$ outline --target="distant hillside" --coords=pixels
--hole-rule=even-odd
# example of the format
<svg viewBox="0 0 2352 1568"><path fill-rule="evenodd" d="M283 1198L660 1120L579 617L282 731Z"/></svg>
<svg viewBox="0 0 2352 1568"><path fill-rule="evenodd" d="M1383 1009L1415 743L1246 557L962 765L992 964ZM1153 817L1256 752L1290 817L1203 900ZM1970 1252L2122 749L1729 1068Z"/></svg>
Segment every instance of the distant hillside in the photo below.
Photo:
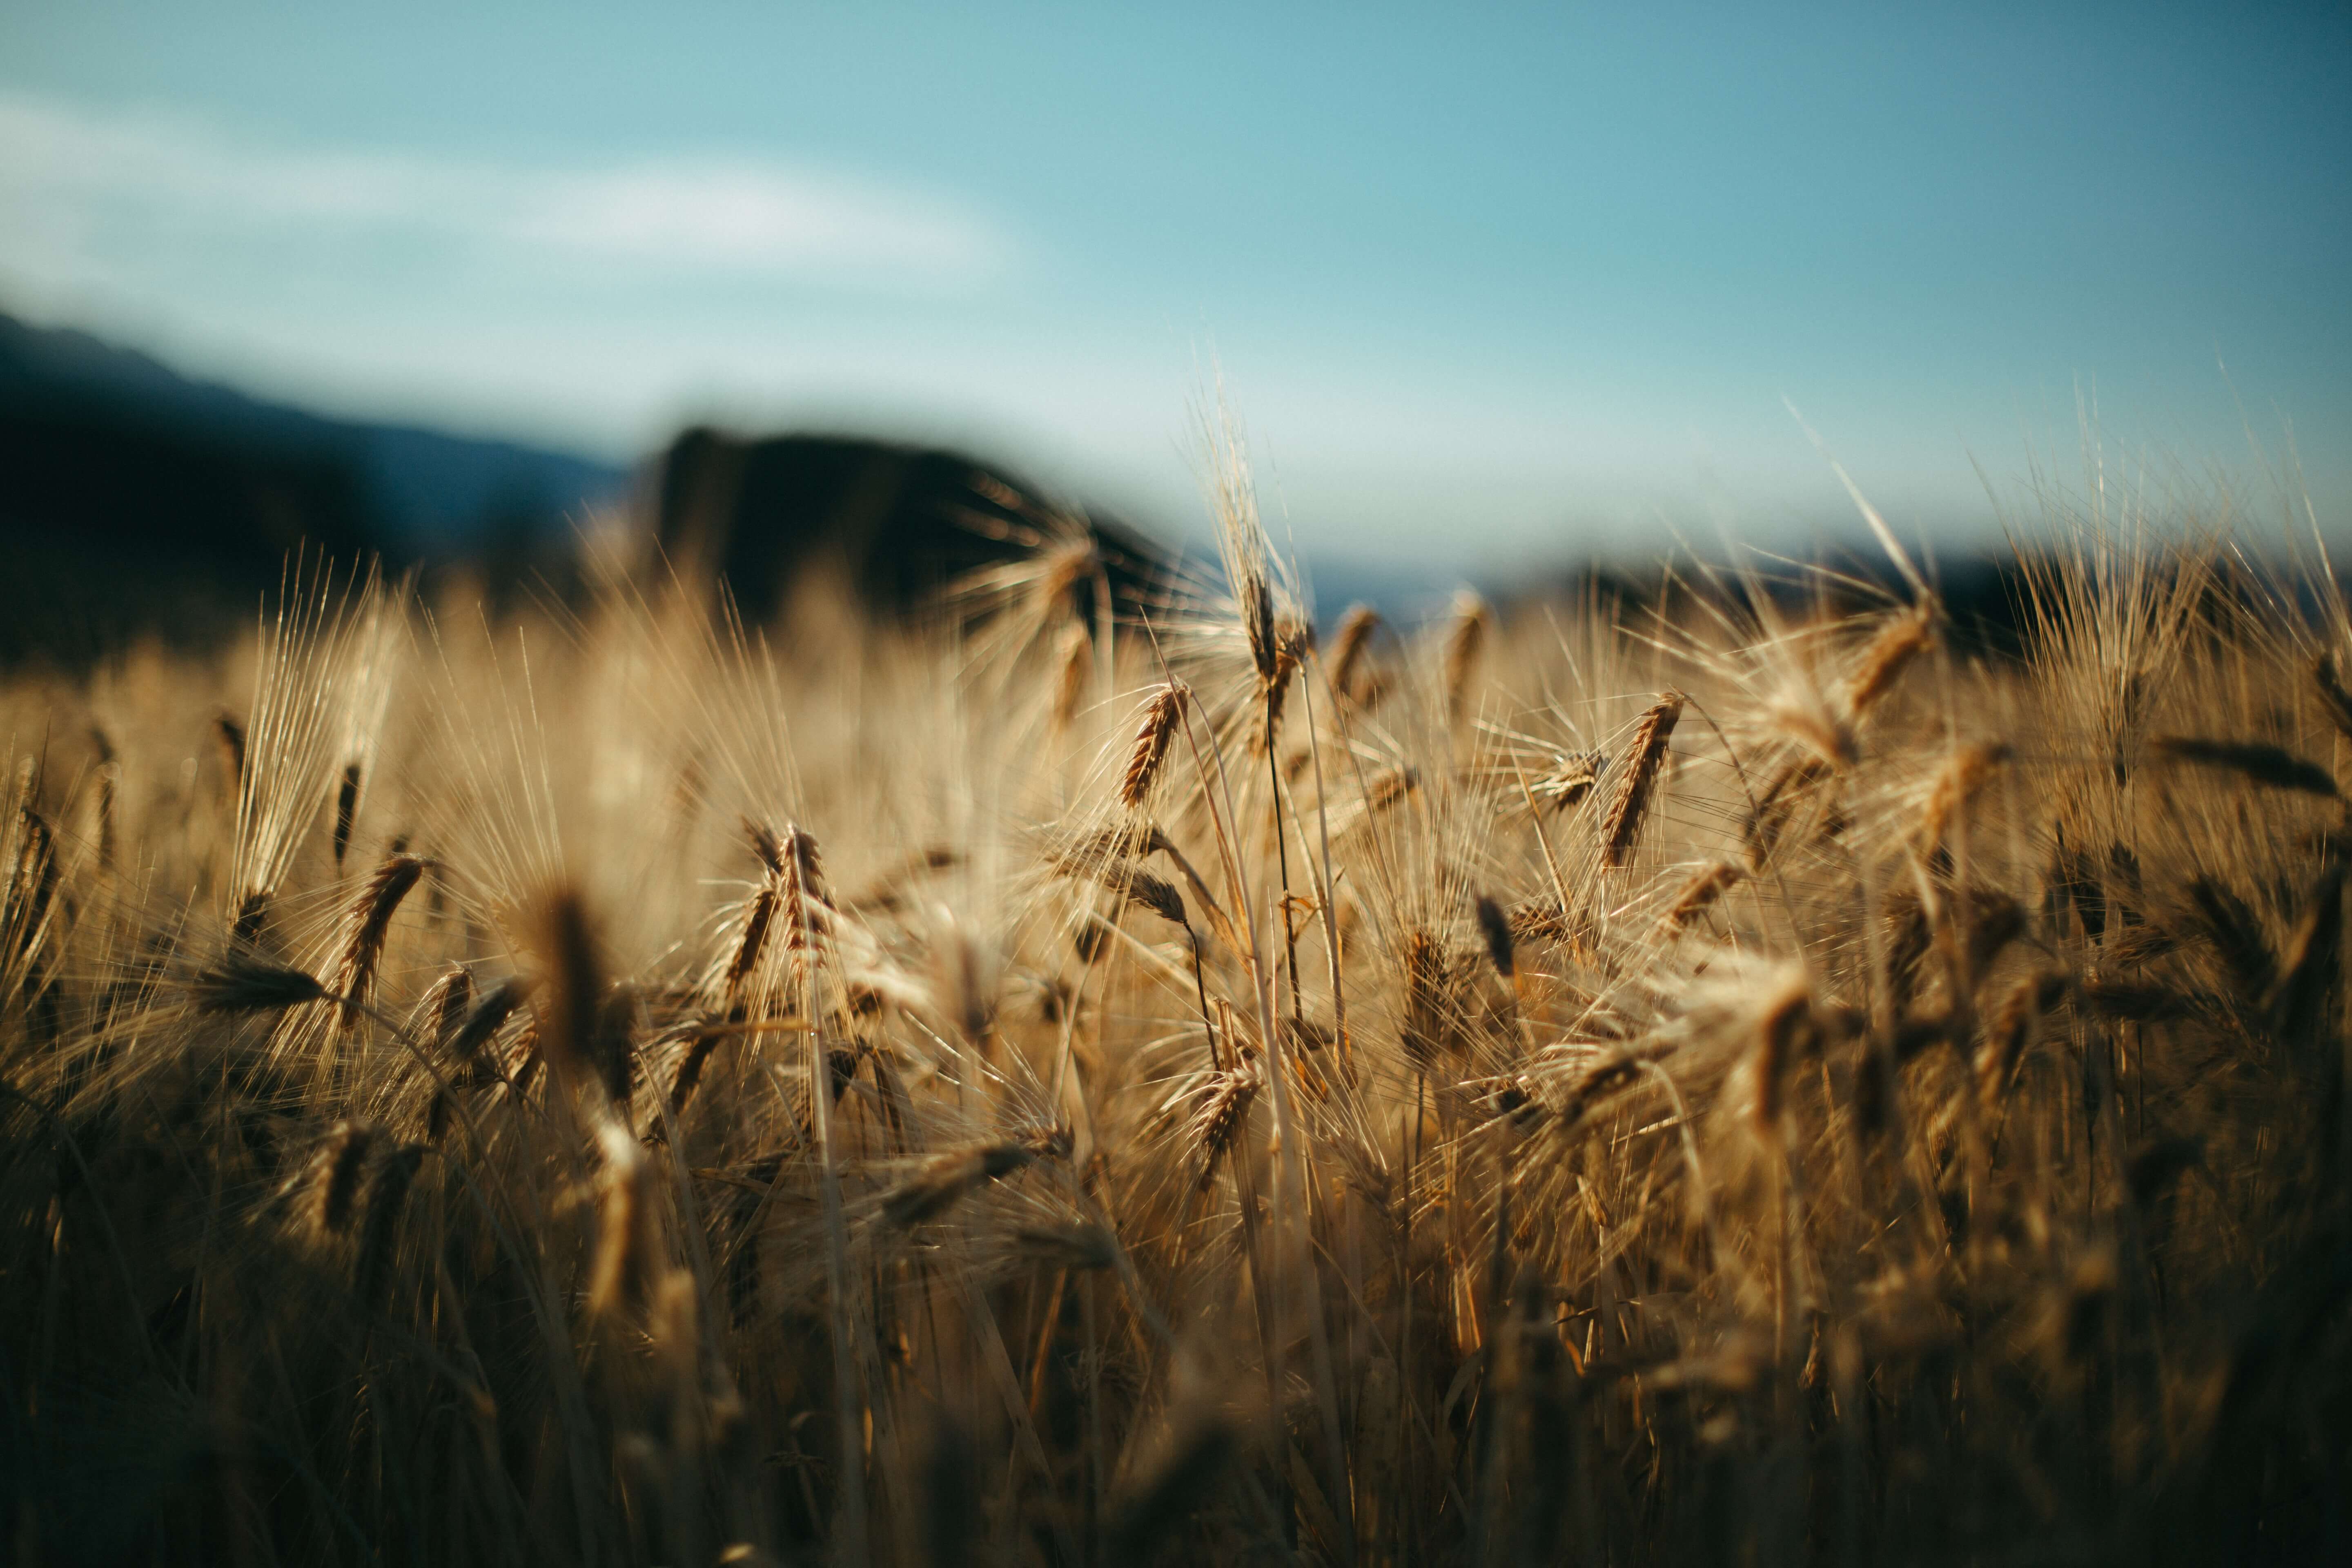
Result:
<svg viewBox="0 0 2352 1568"><path fill-rule="evenodd" d="M584 504L619 496L628 481L624 470L573 457L417 428L335 421L184 377L153 359L73 331L37 328L0 314L0 542L10 568L0 575L0 658L38 654L78 661L140 626L181 636L202 635L226 616L247 614L299 540L349 561L373 552L397 564L467 553L528 555L558 538Z"/></svg>

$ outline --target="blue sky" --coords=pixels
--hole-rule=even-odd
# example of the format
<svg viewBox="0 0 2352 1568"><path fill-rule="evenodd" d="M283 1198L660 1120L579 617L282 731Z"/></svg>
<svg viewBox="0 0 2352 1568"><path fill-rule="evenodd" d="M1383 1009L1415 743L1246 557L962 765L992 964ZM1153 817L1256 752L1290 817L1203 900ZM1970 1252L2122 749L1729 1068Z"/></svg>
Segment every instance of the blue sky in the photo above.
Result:
<svg viewBox="0 0 2352 1568"><path fill-rule="evenodd" d="M1215 365L1248 424L1269 510L1309 550L1464 566L1732 535L1779 542L1852 515L1792 403L1898 525L1957 536L1991 524L1980 468L2004 491L2037 463L2068 479L2082 471L2079 405L2095 398L2105 456L2196 483L2221 473L2267 515L2289 427L2323 521L2352 515L2352 16L2342 6L1936 6L1102 7L119 4L33 2L0 12L0 308L93 328L263 394L627 457L689 416L858 427L967 442L1076 492L1174 527L1198 518L1191 410Z"/></svg>

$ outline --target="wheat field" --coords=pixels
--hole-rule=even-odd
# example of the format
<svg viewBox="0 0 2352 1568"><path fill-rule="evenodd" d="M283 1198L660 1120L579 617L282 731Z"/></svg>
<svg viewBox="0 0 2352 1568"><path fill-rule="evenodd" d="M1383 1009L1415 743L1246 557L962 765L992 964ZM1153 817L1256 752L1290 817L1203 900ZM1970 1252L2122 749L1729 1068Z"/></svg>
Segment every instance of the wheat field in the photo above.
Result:
<svg viewBox="0 0 2352 1568"><path fill-rule="evenodd" d="M583 600L488 619L469 594L299 563L248 638L207 656L135 649L82 678L13 676L3 696L14 791L0 851L0 1353L8 1545L24 1563L1511 1563L2310 1561L2344 1550L2352 1373L2344 986L2348 622L2328 577L2256 566L2224 537L2096 512L2060 515L2023 562L2022 652L1976 645L1899 550L1885 592L1827 571L1689 570L1658 596L1491 606L1475 597L1409 633L1360 611L1316 629L1231 460L1216 490L1223 558L1139 608L1116 603L1084 533L1063 529L915 625L870 626L816 587L774 629L747 631L688 578L605 571Z"/></svg>

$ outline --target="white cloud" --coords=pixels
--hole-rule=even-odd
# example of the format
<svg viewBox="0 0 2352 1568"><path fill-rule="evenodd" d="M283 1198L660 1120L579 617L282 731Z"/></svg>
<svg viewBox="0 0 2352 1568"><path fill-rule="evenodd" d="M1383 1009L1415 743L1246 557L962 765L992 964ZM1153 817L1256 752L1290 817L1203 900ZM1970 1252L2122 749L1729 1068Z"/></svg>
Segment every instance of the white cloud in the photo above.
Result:
<svg viewBox="0 0 2352 1568"><path fill-rule="evenodd" d="M757 158L709 157L645 160L596 167L539 168L367 152L295 150L234 138L203 123L158 114L100 112L20 95L0 94L0 272L51 289L143 283L169 287L173 262L193 268L266 257L274 267L324 267L362 247L405 257L436 256L491 273L612 269L635 282L732 280L932 293L968 289L1004 269L1013 247L998 227L945 200Z"/></svg>

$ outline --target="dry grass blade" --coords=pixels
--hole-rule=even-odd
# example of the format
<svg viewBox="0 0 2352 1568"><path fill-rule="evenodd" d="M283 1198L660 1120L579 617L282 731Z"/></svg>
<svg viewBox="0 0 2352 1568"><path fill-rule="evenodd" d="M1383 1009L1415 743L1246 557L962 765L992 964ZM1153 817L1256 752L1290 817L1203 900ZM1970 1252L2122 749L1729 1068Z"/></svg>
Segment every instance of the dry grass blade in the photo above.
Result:
<svg viewBox="0 0 2352 1568"><path fill-rule="evenodd" d="M1055 658L1056 671L1053 700L1050 710L1052 731L1057 734L1069 729L1078 714L1093 664L1093 641L1083 623L1073 621L1064 629Z"/></svg>
<svg viewBox="0 0 2352 1568"><path fill-rule="evenodd" d="M2191 879L2188 889L2200 930L2220 955L2231 978L2245 994L2266 996L2276 977L2275 966L2266 934L2258 917L2247 904L2215 878L2203 875Z"/></svg>
<svg viewBox="0 0 2352 1568"><path fill-rule="evenodd" d="M2162 736L2149 741L2149 750L2168 760L2231 773L2269 787L2333 798L2337 793L2332 775L2325 769L2282 748L2263 743L2230 742L2200 737Z"/></svg>
<svg viewBox="0 0 2352 1568"><path fill-rule="evenodd" d="M1781 1121L1784 1086L1790 1065L1813 1035L1810 986L1801 973L1790 977L1762 1005L1755 1027L1756 1037L1752 1060L1755 1083L1754 1110L1758 1125L1776 1137Z"/></svg>
<svg viewBox="0 0 2352 1568"><path fill-rule="evenodd" d="M325 999L329 993L314 976L293 966L240 949L233 949L214 963L195 972L186 987L199 1012L231 1013L279 1010Z"/></svg>
<svg viewBox="0 0 2352 1568"><path fill-rule="evenodd" d="M398 1238L399 1222L427 1150L416 1144L392 1151L379 1161L369 1187L366 1208L361 1223L354 1268L354 1295L363 1306L375 1306L394 1271L394 1255Z"/></svg>
<svg viewBox="0 0 2352 1568"><path fill-rule="evenodd" d="M247 733L243 721L224 709L215 715L214 725L221 748L228 783L233 792L242 785L246 770Z"/></svg>
<svg viewBox="0 0 2352 1568"><path fill-rule="evenodd" d="M1098 1272L1117 1267L1118 1253L1117 1238L1108 1229L1090 1222L1054 1226L1024 1226L1014 1229L1013 1238L1016 1250L1037 1264L1080 1272Z"/></svg>
<svg viewBox="0 0 2352 1568"><path fill-rule="evenodd" d="M310 1216L320 1234L340 1235L348 1230L356 1210L364 1173L381 1136L375 1128L347 1120L333 1126L314 1161L310 1184Z"/></svg>
<svg viewBox="0 0 2352 1568"><path fill-rule="evenodd" d="M1499 977L1507 983L1513 979L1516 970L1515 936L1509 917L1498 902L1489 895L1480 894L1475 901L1474 910L1489 960Z"/></svg>
<svg viewBox="0 0 2352 1568"><path fill-rule="evenodd" d="M1126 859L1067 856L1056 858L1055 868L1061 875L1090 880L1178 926L1189 929L1188 910L1181 893L1171 883Z"/></svg>
<svg viewBox="0 0 2352 1568"><path fill-rule="evenodd" d="M603 999L603 967L583 901L575 890L560 888L546 899L539 913L538 953L547 972L538 1034L539 1058L551 1066L559 1083L569 1089L574 1070L595 1058L595 1037Z"/></svg>
<svg viewBox="0 0 2352 1568"><path fill-rule="evenodd" d="M1562 908L1555 900L1533 899L1517 902L1506 912L1513 933L1518 942L1545 942L1574 949L1588 948L1595 933L1590 917Z"/></svg>
<svg viewBox="0 0 2352 1568"><path fill-rule="evenodd" d="M1677 934L1746 878L1745 868L1727 859L1701 869L1687 880L1661 918L1660 931L1666 935Z"/></svg>
<svg viewBox="0 0 2352 1568"><path fill-rule="evenodd" d="M591 1261L585 1301L591 1318L602 1318L641 1300L646 1280L656 1263L653 1216L649 1210L644 1152L625 1127L607 1121L598 1132L603 1164L598 1182L598 1228Z"/></svg>
<svg viewBox="0 0 2352 1568"><path fill-rule="evenodd" d="M2281 1035L2294 1041L2307 1037L2321 1026L2327 998L2342 985L2342 940L2347 863L2339 858L2326 865L2314 882L2302 912L2277 963L2278 979L2263 1002Z"/></svg>
<svg viewBox="0 0 2352 1568"><path fill-rule="evenodd" d="M1120 1505L1109 1530L1110 1561L1140 1563L1150 1559L1160 1543L1169 1538L1197 1510L1202 1507L1233 1458L1235 1444L1232 1430L1221 1421L1204 1420L1176 1441L1150 1480Z"/></svg>
<svg viewBox="0 0 2352 1568"><path fill-rule="evenodd" d="M1398 766L1384 771L1369 781L1365 794L1365 810L1368 816L1375 816L1389 810L1419 787L1420 782L1418 770L1410 766Z"/></svg>
<svg viewBox="0 0 2352 1568"><path fill-rule="evenodd" d="M2352 691L2347 689L2341 677L2337 653L2331 647L2318 654L2313 665L2314 682L2320 697L2324 710L2341 735L2352 739Z"/></svg>
<svg viewBox="0 0 2352 1568"><path fill-rule="evenodd" d="M361 763L354 762L346 764L342 771L337 792L331 848L333 861L339 872L344 865L354 830L362 774Z"/></svg>
<svg viewBox="0 0 2352 1568"><path fill-rule="evenodd" d="M536 990L536 983L519 976L510 976L488 991L466 1016L462 1025L447 1038L445 1048L450 1061L469 1066Z"/></svg>
<svg viewBox="0 0 2352 1568"><path fill-rule="evenodd" d="M1985 1038L1977 1059L1977 1073L1981 1098L1988 1110L1997 1105L2021 1058L2034 1020L2059 1004L2072 984L2066 974L2048 970L2028 976L2015 984L1993 1010L1986 1025Z"/></svg>
<svg viewBox="0 0 2352 1568"><path fill-rule="evenodd" d="M883 1195L882 1213L888 1224L904 1228L936 1219L969 1194L990 1182L1027 1166L1036 1158L1035 1151L1020 1142L1003 1142L948 1152L933 1157L915 1174Z"/></svg>
<svg viewBox="0 0 2352 1568"><path fill-rule="evenodd" d="M1807 800L1814 788L1833 774L1830 764L1818 756L1807 755L1786 763L1774 774L1745 820L1744 837L1750 867L1760 870L1768 864L1800 806Z"/></svg>
<svg viewBox="0 0 2352 1568"><path fill-rule="evenodd" d="M1785 698L1768 706L1767 716L1774 727L1834 771L1851 768L1859 759L1859 746L1851 726L1816 701Z"/></svg>
<svg viewBox="0 0 2352 1568"><path fill-rule="evenodd" d="M1550 802L1557 809L1565 811L1581 804L1592 792L1606 764L1606 758L1596 751L1563 754L1553 768L1529 784L1530 791L1538 798Z"/></svg>

